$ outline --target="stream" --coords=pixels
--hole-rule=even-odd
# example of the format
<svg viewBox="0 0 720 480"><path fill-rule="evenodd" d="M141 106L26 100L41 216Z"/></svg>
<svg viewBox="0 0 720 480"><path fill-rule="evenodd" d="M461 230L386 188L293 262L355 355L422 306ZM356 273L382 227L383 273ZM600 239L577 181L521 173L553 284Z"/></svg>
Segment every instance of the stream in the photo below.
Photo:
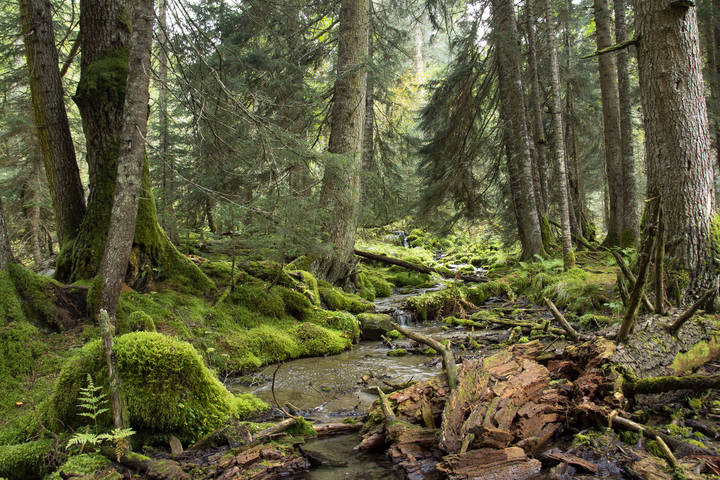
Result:
<svg viewBox="0 0 720 480"><path fill-rule="evenodd" d="M274 391L277 402L283 406L288 402L306 418L317 423L336 423L347 417L360 417L366 414L371 404L377 397L373 387L387 380L395 384L411 381L422 381L443 372L438 358L412 354L402 357L387 356L388 348L379 341L362 341L350 350L333 356L304 358L286 362L276 371ZM323 459L322 465L307 472L301 478L312 480L347 479L388 479L397 478L392 471L390 462L382 454L353 451L353 447L359 443L359 435L352 434L309 441L302 447L311 457ZM407 324L411 319L411 313L401 310L407 298L443 288L437 287L405 291L375 301L376 312L391 314L399 324ZM249 384L229 384L227 388L236 393L252 393L270 404L275 405L271 385L277 365L269 365L255 374L256 381ZM439 339L452 335L453 331L444 331L440 324L425 326L413 324L412 329ZM407 343L406 339L398 343Z"/></svg>

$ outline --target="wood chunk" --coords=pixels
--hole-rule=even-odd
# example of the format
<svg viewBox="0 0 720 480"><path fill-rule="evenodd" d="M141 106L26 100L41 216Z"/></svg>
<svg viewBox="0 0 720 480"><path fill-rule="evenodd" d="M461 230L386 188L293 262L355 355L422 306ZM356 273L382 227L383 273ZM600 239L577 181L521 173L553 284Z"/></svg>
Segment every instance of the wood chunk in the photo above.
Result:
<svg viewBox="0 0 720 480"><path fill-rule="evenodd" d="M495 428L489 428L482 425L478 425L470 431L475 437L471 445L475 448L489 447L502 449L508 447L515 437L508 431Z"/></svg>
<svg viewBox="0 0 720 480"><path fill-rule="evenodd" d="M517 447L510 447L503 449L481 449L468 451L464 454L446 456L443 462L437 466L437 470L447 475L450 480L506 480L510 479L517 480L524 480L540 472L542 463L535 459L529 459L523 450Z"/></svg>
<svg viewBox="0 0 720 480"><path fill-rule="evenodd" d="M590 473L598 473L599 469L598 465L592 462L583 459L574 455L566 453L556 452L550 452L546 454L545 453L544 457L578 467Z"/></svg>

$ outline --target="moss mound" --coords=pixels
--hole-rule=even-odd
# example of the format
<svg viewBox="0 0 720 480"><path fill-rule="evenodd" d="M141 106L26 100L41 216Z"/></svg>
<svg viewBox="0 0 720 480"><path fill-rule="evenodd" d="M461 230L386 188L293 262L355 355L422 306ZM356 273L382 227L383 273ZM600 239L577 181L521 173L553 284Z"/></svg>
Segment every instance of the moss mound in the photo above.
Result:
<svg viewBox="0 0 720 480"><path fill-rule="evenodd" d="M372 309L373 305L368 301L355 294L345 292L341 289L337 288L326 282L320 280L319 285L319 293L322 300L329 310L342 311L348 311L352 313L360 313L368 311Z"/></svg>
<svg viewBox="0 0 720 480"><path fill-rule="evenodd" d="M54 452L54 441L50 439L42 439L31 442L14 445L0 446L0 478L6 478L9 480L18 480L39 479L49 472L51 468L52 453Z"/></svg>
<svg viewBox="0 0 720 480"><path fill-rule="evenodd" d="M88 453L70 456L60 467L47 478L49 480L62 480L60 472L67 474L75 474L76 476L91 475L110 467L113 464L105 457L96 453ZM114 477L109 476L103 478L121 478L116 472Z"/></svg>
<svg viewBox="0 0 720 480"><path fill-rule="evenodd" d="M177 434L183 440L193 440L217 427L227 418L237 414L238 402L204 365L200 356L190 344L158 333L148 332L136 332L116 337L113 351L118 361L118 368L131 426L135 429ZM83 417L78 415L77 398L79 389L85 386L87 373L94 375L96 382L107 387L107 376L101 341L93 341L84 346L78 354L70 359L63 368L51 398L52 414L69 426L80 424ZM110 417L106 415L103 423L110 424Z"/></svg>

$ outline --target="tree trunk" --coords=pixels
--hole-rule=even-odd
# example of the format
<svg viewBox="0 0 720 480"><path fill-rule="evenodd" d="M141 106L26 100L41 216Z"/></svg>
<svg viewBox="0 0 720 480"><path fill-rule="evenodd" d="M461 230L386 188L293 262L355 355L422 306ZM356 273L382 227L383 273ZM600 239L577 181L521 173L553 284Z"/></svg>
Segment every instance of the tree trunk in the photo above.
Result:
<svg viewBox="0 0 720 480"><path fill-rule="evenodd" d="M563 129L562 106L559 65L557 50L555 43L556 36L555 23L551 0L544 0L548 47L550 58L552 93L552 112L553 126L555 133L554 145L555 160L558 167L558 179L560 195L560 206L563 255L564 266L567 270L575 265L575 258L572 248L572 239L570 223L570 208L567 169L567 164L565 148L565 137Z"/></svg>
<svg viewBox="0 0 720 480"><path fill-rule="evenodd" d="M55 42L50 2L46 0L20 0L22 31L25 44L26 56L35 122L56 218L58 243L62 246L73 239L77 233L85 212L84 192L80 178L67 116Z"/></svg>
<svg viewBox="0 0 720 480"><path fill-rule="evenodd" d="M667 238L666 255L676 266L690 273L690 283L685 293L685 301L691 301L710 289L717 289L718 274L715 256L718 227L713 224L714 185L709 139L709 130L699 44L696 7L669 6L664 0L634 0L636 34L640 39L638 46L638 64L645 125L648 180L648 195L661 196L665 231Z"/></svg>
<svg viewBox="0 0 720 480"><path fill-rule="evenodd" d="M532 116L532 129L535 148L535 167L537 180L535 190L536 202L540 221L547 215L548 203L547 158L547 143L543 117L543 111L542 92L540 87L538 71L536 40L534 21L535 17L532 6L532 2L526 1L526 24L528 48L528 60L530 83L530 93Z"/></svg>
<svg viewBox="0 0 720 480"><path fill-rule="evenodd" d="M9 237L7 226L2 205L2 200L0 197L0 270L5 269L9 263L14 262L14 257L10 246Z"/></svg>
<svg viewBox="0 0 720 480"><path fill-rule="evenodd" d="M637 243L639 232L636 184L634 160L632 114L630 78L628 67L629 59L629 48L616 51L619 103L619 118L622 162L623 184L623 219L622 240L624 245ZM626 5L625 0L614 0L615 20L615 43L621 43L627 41L626 14L625 16Z"/></svg>
<svg viewBox="0 0 720 480"><path fill-rule="evenodd" d="M331 128L328 151L333 154L325 169L321 194L321 204L328 207L328 219L325 223L326 240L333 245L332 251L318 260L316 267L318 275L332 282L345 278L352 268L355 237L359 214L360 194L360 179L362 140L365 112L365 100L367 71L363 64L367 61L368 47L368 0L343 0L341 5L338 45L337 74L331 118Z"/></svg>
<svg viewBox="0 0 720 480"><path fill-rule="evenodd" d="M74 99L80 111L86 140L90 190L87 211L75 241L62 249L57 262L57 277L67 282L95 277L98 271L105 248L118 169L118 157L121 151L120 136L128 70L128 45L130 33L129 0L86 0L81 9L80 22L80 36L82 48L81 76ZM140 195L131 261L125 279L131 287L146 288L149 281L155 278L168 278L175 277L184 282L190 282L203 292L212 287L212 282L188 259L178 252L159 225L150 183L148 163L144 161Z"/></svg>
<svg viewBox="0 0 720 480"><path fill-rule="evenodd" d="M162 180L162 192L160 210L160 222L166 230L170 239L174 242L178 241L177 230L177 224L173 204L175 197L175 176L173 159L170 154L169 132L170 122L168 102L168 58L167 51L169 47L166 35L167 29L167 0L159 0L158 18L158 54L159 60L157 85L158 93L159 137L159 153L161 161Z"/></svg>
<svg viewBox="0 0 720 480"><path fill-rule="evenodd" d="M149 82L154 16L154 0L142 0L135 3L132 20L132 31L128 56L129 60L121 128L119 136L119 153L117 161L117 173L107 238L99 271L102 281L102 287L99 307L107 312L113 325L123 281L127 268L133 242L138 211L139 198L142 190L142 176L146 141L149 98Z"/></svg>
<svg viewBox="0 0 720 480"><path fill-rule="evenodd" d="M513 5L510 0L492 0L492 18L495 47L495 59L498 67L502 126L508 160L510 185L516 209L516 215L523 253L523 258L530 259L537 255L544 255L544 251L532 181L532 160L530 152L530 139L527 127L522 80L520 56L518 49L518 33Z"/></svg>
<svg viewBox="0 0 720 480"><path fill-rule="evenodd" d="M372 68L368 69L366 84L365 114L363 130L362 151L362 169L363 173L361 181L362 187L361 202L366 202L368 197L367 194L370 188L370 183L375 164L374 153L374 129L375 125L374 106L374 73L372 69L373 56L374 52L373 35L372 2L368 2L370 10L368 14L369 16L368 41L368 58ZM422 49L420 49L420 55L422 55Z"/></svg>
<svg viewBox="0 0 720 480"><path fill-rule="evenodd" d="M598 55L599 72L603 111L605 163L608 185L608 233L605 243L609 245L620 245L622 241L624 193L619 111L619 97L617 79L617 69L614 54ZM608 5L608 0L594 0L594 8L596 28L596 42L598 51L612 45L612 39L610 27L610 15Z"/></svg>
<svg viewBox="0 0 720 480"><path fill-rule="evenodd" d="M41 229L40 207L42 203L42 191L43 187L41 178L42 174L42 158L38 151L33 157L33 175L31 181L31 186L32 194L30 220L31 232L31 246L34 264L36 267L42 263L42 257L40 245Z"/></svg>

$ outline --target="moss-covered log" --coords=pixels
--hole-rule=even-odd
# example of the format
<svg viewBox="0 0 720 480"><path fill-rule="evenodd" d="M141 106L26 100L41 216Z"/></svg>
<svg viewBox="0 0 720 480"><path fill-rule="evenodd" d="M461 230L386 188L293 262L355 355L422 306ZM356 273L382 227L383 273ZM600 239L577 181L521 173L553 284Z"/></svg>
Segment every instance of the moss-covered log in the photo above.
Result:
<svg viewBox="0 0 720 480"><path fill-rule="evenodd" d="M708 389L720 389L720 375L709 375L667 376L644 378L638 378L631 375L625 374L625 380L622 384L622 391L624 395L629 397L641 394L656 394L679 390L704 391Z"/></svg>
<svg viewBox="0 0 720 480"><path fill-rule="evenodd" d="M355 255L372 260L392 265L399 266L414 271L427 274L436 273L444 276L447 275L447 271L443 271L439 269L413 263L396 258L355 249L354 251ZM458 277L464 281L476 283L487 282L487 278L473 275L461 274Z"/></svg>

